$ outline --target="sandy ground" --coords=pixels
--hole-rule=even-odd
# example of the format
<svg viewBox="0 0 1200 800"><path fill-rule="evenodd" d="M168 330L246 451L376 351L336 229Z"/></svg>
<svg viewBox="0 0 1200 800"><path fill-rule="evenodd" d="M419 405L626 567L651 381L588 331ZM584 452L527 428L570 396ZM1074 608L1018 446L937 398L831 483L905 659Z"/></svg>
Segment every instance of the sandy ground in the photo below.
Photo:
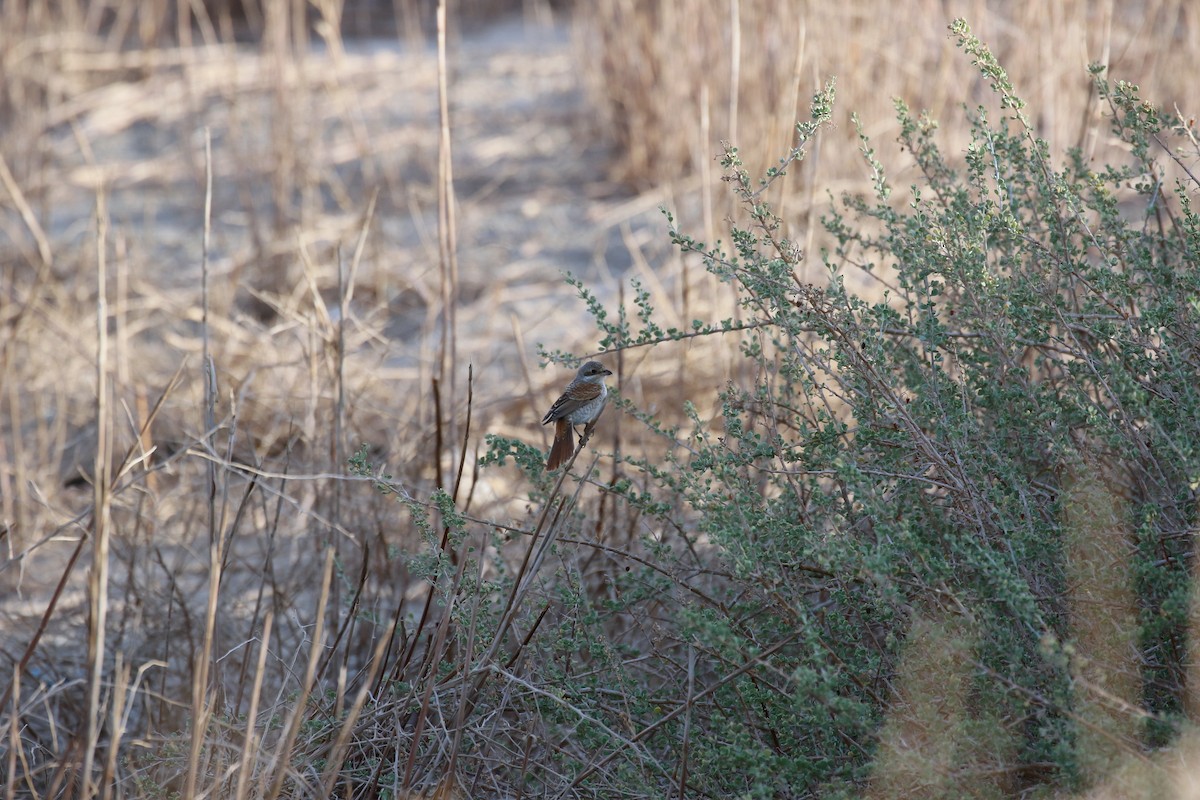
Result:
<svg viewBox="0 0 1200 800"><path fill-rule="evenodd" d="M72 123L52 130L58 163L67 166L47 194L51 241L79 243L91 237L96 187L105 184L112 236L127 240L136 276L164 290L196 287L201 257L205 129L211 134L214 181L210 267L218 278L286 294L275 278L297 279L294 263L275 271L253 262L300 239L313 248L336 242L348 253L373 189L381 190L375 224L358 276L365 287L382 292L404 313L403 293L414 287L422 294L437 286L436 194L438 125L435 50L416 51L390 40L344 42L344 53L320 47L285 66L257 52L202 51L139 82L115 80L78 96ZM569 30L564 26L540 27L513 20L453 43L450 58L454 175L457 194L461 310L480 299L481 314L462 313L464 342L511 339L510 312L526 318L531 341L559 337L542 326L549 311L574 294L558 280L565 269L591 279L623 272L632 264L628 243L659 247L665 230L655 196L639 201L606 179L607 148L598 134L601 122L585 96ZM419 327L398 318L388 328L401 352ZM291 184L272 186L271 169L289 161ZM288 101L280 104L274 91L282 82Z"/></svg>

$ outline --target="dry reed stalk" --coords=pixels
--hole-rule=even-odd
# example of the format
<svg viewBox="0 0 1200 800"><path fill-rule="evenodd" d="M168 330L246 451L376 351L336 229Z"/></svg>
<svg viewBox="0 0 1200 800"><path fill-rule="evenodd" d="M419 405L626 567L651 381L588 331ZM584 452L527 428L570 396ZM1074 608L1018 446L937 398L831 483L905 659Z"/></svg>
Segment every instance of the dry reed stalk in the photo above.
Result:
<svg viewBox="0 0 1200 800"><path fill-rule="evenodd" d="M741 10L739 0L729 0L729 32L730 36L729 79L729 106L728 110L729 132L730 141L738 141L738 110L741 85L740 74L742 65L741 50Z"/></svg>
<svg viewBox="0 0 1200 800"><path fill-rule="evenodd" d="M40 261L43 266L48 267L53 264L53 251L48 238L24 193L15 179L4 157L0 153L0 181L16 206L22 220L35 243Z"/></svg>
<svg viewBox="0 0 1200 800"><path fill-rule="evenodd" d="M100 783L101 789L100 800L109 800L112 796L117 767L118 756L122 740L126 730L124 725L126 696L129 688L130 670L122 652L118 651L115 656L113 689L110 700L109 741L105 763Z"/></svg>
<svg viewBox="0 0 1200 800"><path fill-rule="evenodd" d="M85 800L94 796L96 788L92 779L93 764L100 733L101 702L106 644L106 632L108 605L111 493L109 478L112 421L109 409L108 350L108 322L106 260L108 219L104 192L102 188L96 194L96 279L97 293L96 306L97 322L95 415L96 419L97 441L93 471L93 517L92 532L93 552L89 583L88 682L86 729L82 767L79 776L79 796Z"/></svg>
<svg viewBox="0 0 1200 800"><path fill-rule="evenodd" d="M216 506L217 498L216 460L208 459L205 463L206 472L209 545L208 592L202 646L193 656L193 674L191 698L192 732L183 795L190 798L195 795L197 778L210 714L209 693L209 666L211 662L217 605L220 588L222 531L218 526ZM204 131L205 169L205 190L201 260L201 299L202 365L204 377L204 447L211 452L216 427L215 416L216 391L215 368L209 348L209 270L208 257L211 239L212 166L211 133L207 127Z"/></svg>
<svg viewBox="0 0 1200 800"><path fill-rule="evenodd" d="M266 610L259 642L259 650L249 702L239 762L239 770L235 793L235 800L245 800L250 780L251 764L257 760L261 740L257 734L257 716L265 671L266 659L269 652L271 634L274 617L272 610Z"/></svg>
<svg viewBox="0 0 1200 800"><path fill-rule="evenodd" d="M284 726L285 733L274 752L267 774L271 776L269 787L263 796L264 800L274 800L279 796L289 772L289 766L301 724L312 692L318 664L324 644L324 633L334 562L334 551L327 547L325 553L320 592L315 611L314 627L306 667L299 692L295 697Z"/></svg>
<svg viewBox="0 0 1200 800"><path fill-rule="evenodd" d="M450 441L457 440L454 410L456 405L457 308L459 293L459 279L457 249L457 212L453 181L453 162L450 129L448 90L449 79L446 52L447 23L446 0L438 0L437 11L438 102L439 114L438 167L438 232L439 270L442 308L442 338L439 344L438 383L448 390L445 407L439 404L435 411L439 419L448 418L450 427ZM441 483L439 466L439 485L446 486L449 482Z"/></svg>

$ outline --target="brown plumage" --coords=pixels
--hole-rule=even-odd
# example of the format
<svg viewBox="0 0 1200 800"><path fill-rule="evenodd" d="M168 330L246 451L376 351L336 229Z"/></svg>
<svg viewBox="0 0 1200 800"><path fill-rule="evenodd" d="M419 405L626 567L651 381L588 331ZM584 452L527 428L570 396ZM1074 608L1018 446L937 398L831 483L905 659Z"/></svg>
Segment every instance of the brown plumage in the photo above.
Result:
<svg viewBox="0 0 1200 800"><path fill-rule="evenodd" d="M582 424L586 426L584 431L589 433L603 410L607 399L607 388L603 379L613 373L597 361L588 361L580 367L575 378L555 402L542 420L542 424L555 423L554 441L548 457L547 470L555 470L570 459L574 451L574 426Z"/></svg>

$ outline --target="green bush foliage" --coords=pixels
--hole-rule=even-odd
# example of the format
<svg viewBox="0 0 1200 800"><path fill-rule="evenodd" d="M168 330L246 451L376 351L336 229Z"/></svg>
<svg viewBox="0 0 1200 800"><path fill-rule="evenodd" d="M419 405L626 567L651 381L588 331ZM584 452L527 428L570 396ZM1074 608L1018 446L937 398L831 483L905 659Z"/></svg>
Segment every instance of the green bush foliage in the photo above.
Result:
<svg viewBox="0 0 1200 800"><path fill-rule="evenodd" d="M999 120L975 108L972 143L961 166L937 149L936 124L896 102L902 141L921 175L903 207L864 135L861 148L876 177L874 199L852 198L823 222L837 244L821 256L829 278L819 287L801 279L801 255L764 199L771 183L804 155L803 145L831 115L833 84L813 102L811 121L797 126L800 145L760 182L751 178L730 146L721 162L746 215L733 226L728 252L672 230L678 247L696 253L739 296L743 318L695 325L701 336L743 329L742 352L761 381L726 388L720 422L674 433L666 465L630 460L652 478L653 489L627 495L654 515L695 519L697 540L717 546L728 580L705 602L686 603L674 635L700 652L707 695L690 704L686 781L699 795L722 797L856 796L869 784L893 796L903 781L921 796L1001 796L1039 785L1080 786L1105 777L1095 747L1144 748L1168 744L1182 723L1200 430L1200 230L1187 185L1164 186L1166 140L1180 124L1095 67L1091 73L1115 135L1129 145L1129 163L1096 167L1075 151L1057 166L1036 134L1004 72L962 21L951 30L1000 98ZM655 326L647 298L639 294L640 333L584 292L611 348L682 336ZM903 764L886 731L903 734L905 712L928 740L917 749L930 772L942 757L951 767L935 778ZM869 300L847 279L860 269L876 275L890 290ZM902 684L906 661L933 669L933 688ZM930 705L946 706L940 734L919 720ZM659 743L679 764L679 727ZM1104 641L1129 641L1131 651L1100 652ZM943 632L914 642L911 630Z"/></svg>

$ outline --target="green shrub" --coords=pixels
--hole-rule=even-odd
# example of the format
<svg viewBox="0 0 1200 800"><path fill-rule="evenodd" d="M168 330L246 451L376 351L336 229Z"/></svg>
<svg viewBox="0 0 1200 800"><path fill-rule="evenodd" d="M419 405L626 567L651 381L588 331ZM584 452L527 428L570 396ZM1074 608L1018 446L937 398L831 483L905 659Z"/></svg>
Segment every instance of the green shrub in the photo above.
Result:
<svg viewBox="0 0 1200 800"><path fill-rule="evenodd" d="M1076 151L1055 166L1003 71L963 22L951 29L1001 99L998 121L979 108L970 113L974 137L962 166L936 147L936 124L896 102L902 141L922 176L902 208L864 135L862 149L876 176L874 200L852 198L823 222L837 244L822 255L829 281L817 287L799 278L801 255L764 199L767 185L804 154L797 148L760 182L753 181L730 146L721 161L747 217L732 227L730 253L672 231L679 248L703 254L708 268L736 291L744 314L742 351L762 381L725 389L720 424L694 426L667 457L669 468L641 461L660 498L680 498L730 573L714 604L680 616L677 636L705 654L710 692L693 710L688 785L711 797L831 796L899 784L888 730L903 732L902 710L950 704L941 719L951 727L948 756L954 775L910 775L910 789L926 796L1000 795L1043 783L1070 787L1101 779L1112 752L1170 742L1182 717L1200 429L1200 228L1184 185L1170 192L1156 154L1174 122L1094 66L1095 90L1110 112L1113 132L1130 146L1130 163L1096 168ZM917 625L957 629L962 658L942 659L944 695L897 682L905 664L931 660L908 634ZM641 335L596 314L611 347L681 335L647 325ZM801 146L830 115L833 85L815 97L811 122L797 126ZM853 288L861 270L888 290L873 298ZM729 322L699 328L723 336Z"/></svg>

